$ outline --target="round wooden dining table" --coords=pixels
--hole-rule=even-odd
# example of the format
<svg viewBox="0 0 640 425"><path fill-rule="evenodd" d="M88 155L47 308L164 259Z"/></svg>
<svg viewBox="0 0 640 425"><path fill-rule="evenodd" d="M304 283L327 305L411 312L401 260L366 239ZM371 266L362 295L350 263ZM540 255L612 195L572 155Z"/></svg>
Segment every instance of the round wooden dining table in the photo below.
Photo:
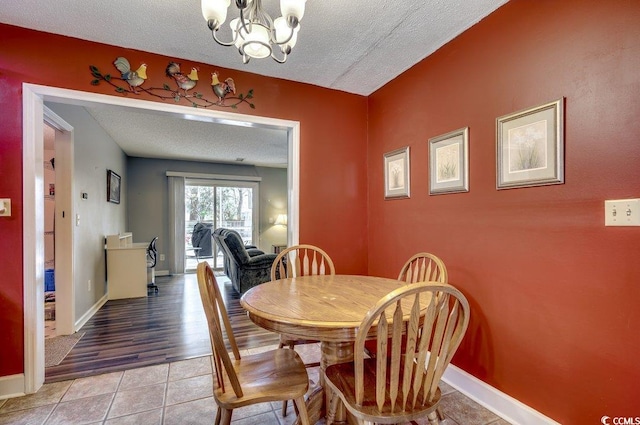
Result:
<svg viewBox="0 0 640 425"><path fill-rule="evenodd" d="M345 275L317 275L283 279L267 282L252 288L241 297L240 303L254 323L268 330L304 339L321 341L321 357L320 385L307 401L310 419L312 423L323 417L330 397L324 390L324 371L328 365L353 361L353 346L359 326L367 312L383 297L407 283L393 279L367 276ZM339 409L333 423L345 423L347 419L345 409Z"/></svg>

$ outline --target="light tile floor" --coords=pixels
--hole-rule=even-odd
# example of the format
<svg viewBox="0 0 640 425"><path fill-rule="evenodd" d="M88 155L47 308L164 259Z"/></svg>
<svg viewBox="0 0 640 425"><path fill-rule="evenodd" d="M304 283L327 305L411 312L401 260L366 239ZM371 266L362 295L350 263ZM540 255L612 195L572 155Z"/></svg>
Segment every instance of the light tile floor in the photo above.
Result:
<svg viewBox="0 0 640 425"><path fill-rule="evenodd" d="M212 373L210 356L187 360L43 385L36 394L0 401L0 424L49 425L60 424L68 425L93 424L120 425L186 425L213 424L216 412L216 406L212 396ZM509 423L476 403L443 382L441 388L443 395L441 403L446 418L441 425L509 425ZM265 403L234 410L232 424L237 425L291 425L295 418L293 408L289 402L289 414L283 418L280 412L282 403ZM305 362L317 360L319 356L318 344L296 347ZM318 368L309 369L311 383L318 382ZM259 349L245 350L240 354L245 355L276 347L264 347ZM426 424L426 420L418 423Z"/></svg>

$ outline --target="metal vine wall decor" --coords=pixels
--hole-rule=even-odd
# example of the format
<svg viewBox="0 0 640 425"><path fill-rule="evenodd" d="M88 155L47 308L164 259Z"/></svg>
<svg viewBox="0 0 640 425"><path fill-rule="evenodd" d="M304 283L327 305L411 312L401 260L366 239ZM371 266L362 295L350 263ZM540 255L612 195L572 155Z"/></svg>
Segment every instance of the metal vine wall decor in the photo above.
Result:
<svg viewBox="0 0 640 425"><path fill-rule="evenodd" d="M250 108L255 109L255 105L248 100L253 98L253 88L245 94L240 93L236 96L228 96L237 94L233 78L227 78L223 81L219 80L217 71L211 74L211 90L218 100L214 101L205 98L203 93L194 91L190 92L198 83L198 70L194 67L187 73L183 73L180 68L180 63L170 62L165 70L165 75L177 85L175 89L165 82L162 87L142 87L147 77L147 64L140 65L136 70L132 69L128 60L123 57L119 57L112 63L120 73L120 77L101 73L96 66L90 65L90 70L93 77L91 84L97 86L103 81L114 87L116 92L126 95L130 93L137 94L143 92L163 100L171 99L177 103L184 99L196 108L207 108L212 106L229 107L237 110L237 105L244 103L248 104ZM126 86L118 82L125 82Z"/></svg>

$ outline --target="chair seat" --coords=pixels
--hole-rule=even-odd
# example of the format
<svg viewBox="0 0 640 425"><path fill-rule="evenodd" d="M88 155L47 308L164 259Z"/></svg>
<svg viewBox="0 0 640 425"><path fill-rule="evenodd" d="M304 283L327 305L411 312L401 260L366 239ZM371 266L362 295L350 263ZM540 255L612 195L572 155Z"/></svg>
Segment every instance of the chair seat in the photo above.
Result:
<svg viewBox="0 0 640 425"><path fill-rule="evenodd" d="M383 412L379 411L375 401L376 381L376 359L365 359L363 363L364 367L363 374L365 392L363 405L357 405L355 398L355 371L353 362L332 365L327 367L325 373L327 385L339 395L346 408L355 416L363 420L378 423L403 423L423 417L430 412L435 411L441 398L441 393L439 387L432 401L422 405L418 402L413 410L409 413L398 408L392 412L390 404L386 403L383 407ZM409 399L413 398L413 391L409 392ZM403 361L400 370L400 375L403 374ZM402 395L398 393L398 406ZM419 392L418 399L422 398L422 391Z"/></svg>
<svg viewBox="0 0 640 425"><path fill-rule="evenodd" d="M309 385L308 376L303 362L297 353L293 350L278 349L247 356L233 362L243 393L243 397L237 397L232 389L231 384L225 376L225 387L227 391L223 393L218 387L214 392L214 396L219 406L228 409L235 409L247 405L263 402L279 401L298 398L306 393Z"/></svg>

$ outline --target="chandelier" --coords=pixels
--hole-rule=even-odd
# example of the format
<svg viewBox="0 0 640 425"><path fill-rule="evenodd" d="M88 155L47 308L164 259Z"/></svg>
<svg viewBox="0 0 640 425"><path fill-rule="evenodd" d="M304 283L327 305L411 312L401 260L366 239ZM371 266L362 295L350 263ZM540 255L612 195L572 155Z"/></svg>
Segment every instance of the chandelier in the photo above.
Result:
<svg viewBox="0 0 640 425"><path fill-rule="evenodd" d="M228 10L231 0L201 0L202 12L214 39L219 44L225 46L235 46L242 56L244 63L248 63L251 58L263 58L270 57L280 63L284 63L297 41L297 34L300 28L300 21L303 17L306 0L280 0L281 17L274 19L263 9L262 0L235 0L235 5L239 11L239 16L230 22L231 34L231 41L227 42L219 39L217 33L226 20ZM277 47L280 53L274 53Z"/></svg>

